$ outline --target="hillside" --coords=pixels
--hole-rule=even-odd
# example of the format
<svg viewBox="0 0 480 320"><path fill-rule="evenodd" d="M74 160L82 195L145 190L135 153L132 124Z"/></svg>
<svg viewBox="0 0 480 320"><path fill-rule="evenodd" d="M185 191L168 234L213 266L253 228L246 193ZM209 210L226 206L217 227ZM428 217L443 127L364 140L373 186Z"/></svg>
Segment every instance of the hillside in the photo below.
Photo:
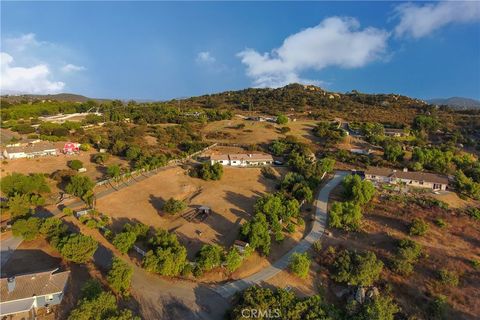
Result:
<svg viewBox="0 0 480 320"><path fill-rule="evenodd" d="M53 94L39 95L33 94L11 95L5 95L1 96L1 100L5 102L12 103L25 103L38 101L43 100L47 100L65 102L85 102L90 100L94 100L98 102L108 101L108 99L98 99L86 97L82 95L67 93L61 93L59 94Z"/></svg>
<svg viewBox="0 0 480 320"><path fill-rule="evenodd" d="M450 98L437 98L428 100L429 103L439 105L446 105L453 108L458 109L480 109L480 101L478 100L468 98L460 97L452 97Z"/></svg>

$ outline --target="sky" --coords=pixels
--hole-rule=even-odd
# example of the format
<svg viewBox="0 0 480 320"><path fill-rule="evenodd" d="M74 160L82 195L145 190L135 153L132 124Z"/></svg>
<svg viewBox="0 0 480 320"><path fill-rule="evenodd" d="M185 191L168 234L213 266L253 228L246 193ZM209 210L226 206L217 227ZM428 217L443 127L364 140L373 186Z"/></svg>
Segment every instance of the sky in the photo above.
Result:
<svg viewBox="0 0 480 320"><path fill-rule="evenodd" d="M330 91L343 92L354 90L370 93L396 93L424 99L457 96L480 99L480 2L185 2L7 2L1 1L1 75L0 88L2 94L33 93L39 94L67 92L99 98L140 99L164 100L253 87L279 87L293 82L317 85Z"/></svg>

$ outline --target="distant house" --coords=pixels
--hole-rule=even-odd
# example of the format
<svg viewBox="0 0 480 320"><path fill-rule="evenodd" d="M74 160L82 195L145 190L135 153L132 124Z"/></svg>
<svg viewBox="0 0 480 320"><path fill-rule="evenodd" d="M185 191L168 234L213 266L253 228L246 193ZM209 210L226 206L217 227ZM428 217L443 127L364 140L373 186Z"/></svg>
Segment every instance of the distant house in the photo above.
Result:
<svg viewBox="0 0 480 320"><path fill-rule="evenodd" d="M273 162L273 156L266 154L222 154L218 155L212 155L210 158L211 164L219 163L223 165L236 166L258 166L272 164Z"/></svg>
<svg viewBox="0 0 480 320"><path fill-rule="evenodd" d="M350 152L355 153L353 154L368 155L372 153L372 150L370 149L350 149Z"/></svg>
<svg viewBox="0 0 480 320"><path fill-rule="evenodd" d="M409 136L409 133L403 129L386 128L384 129L384 133L386 136L395 137L404 137Z"/></svg>
<svg viewBox="0 0 480 320"><path fill-rule="evenodd" d="M0 316L4 319L8 319L8 317L13 317L20 319L36 319L38 312L61 303L66 287L70 273L70 271L58 272L57 269L51 271L21 275L0 279Z"/></svg>
<svg viewBox="0 0 480 320"><path fill-rule="evenodd" d="M80 144L78 143L68 142L66 143L65 143L63 148L62 151L65 154L72 154L80 151Z"/></svg>
<svg viewBox="0 0 480 320"><path fill-rule="evenodd" d="M365 179L380 183L403 184L407 186L422 188L426 188L434 190L446 190L448 186L448 177L442 175L423 172L413 172L406 169L399 171L390 168L370 167L365 172Z"/></svg>
<svg viewBox="0 0 480 320"><path fill-rule="evenodd" d="M235 240L233 245L240 253L244 253L247 248L249 247L249 243L239 240Z"/></svg>
<svg viewBox="0 0 480 320"><path fill-rule="evenodd" d="M57 149L53 143L44 141L34 143L30 143L26 145L23 145L7 147L4 149L2 154L4 158L8 159L31 158L51 155L53 156L57 155Z"/></svg>

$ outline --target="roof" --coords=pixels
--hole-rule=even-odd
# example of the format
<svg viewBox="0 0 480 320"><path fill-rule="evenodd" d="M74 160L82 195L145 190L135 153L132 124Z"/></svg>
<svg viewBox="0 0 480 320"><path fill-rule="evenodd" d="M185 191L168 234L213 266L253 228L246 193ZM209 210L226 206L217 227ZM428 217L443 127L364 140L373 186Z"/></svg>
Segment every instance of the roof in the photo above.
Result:
<svg viewBox="0 0 480 320"><path fill-rule="evenodd" d="M52 150L56 149L56 147L53 143L44 141L41 141L41 142L29 144L24 146L19 146L7 147L6 150L9 153L26 153L39 152L47 150Z"/></svg>
<svg viewBox="0 0 480 320"><path fill-rule="evenodd" d="M0 294L2 303L16 300L29 298L35 296L39 296L58 293L63 291L70 275L70 271L66 271L55 273L58 269L50 271L21 275L9 278L0 278ZM14 279L16 285L10 293L8 289L8 279Z"/></svg>
<svg viewBox="0 0 480 320"><path fill-rule="evenodd" d="M388 177L411 180L431 182L434 183L448 184L448 177L443 175L432 173L423 172L405 171L398 171L390 168L380 167L369 167L365 172L365 174Z"/></svg>
<svg viewBox="0 0 480 320"><path fill-rule="evenodd" d="M237 160L246 161L250 160L259 161L263 160L268 161L273 161L273 157L272 156L268 154L263 154L257 153L255 154L227 154L211 155L211 160Z"/></svg>

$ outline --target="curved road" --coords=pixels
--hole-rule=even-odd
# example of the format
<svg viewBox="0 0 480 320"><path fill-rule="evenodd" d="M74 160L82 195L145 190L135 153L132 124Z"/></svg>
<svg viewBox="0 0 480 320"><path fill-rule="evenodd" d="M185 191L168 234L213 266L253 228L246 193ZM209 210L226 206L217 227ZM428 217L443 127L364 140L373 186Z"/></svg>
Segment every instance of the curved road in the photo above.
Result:
<svg viewBox="0 0 480 320"><path fill-rule="evenodd" d="M271 278L288 267L289 260L292 254L297 253L304 253L317 241L321 238L324 233L327 226L327 209L329 194L343 179L348 173L346 172L336 172L334 176L320 191L314 203L316 209L315 218L311 232L293 248L272 265L246 278L242 279L219 286L213 289L224 298L231 298L236 292L241 291L255 284L258 284Z"/></svg>

